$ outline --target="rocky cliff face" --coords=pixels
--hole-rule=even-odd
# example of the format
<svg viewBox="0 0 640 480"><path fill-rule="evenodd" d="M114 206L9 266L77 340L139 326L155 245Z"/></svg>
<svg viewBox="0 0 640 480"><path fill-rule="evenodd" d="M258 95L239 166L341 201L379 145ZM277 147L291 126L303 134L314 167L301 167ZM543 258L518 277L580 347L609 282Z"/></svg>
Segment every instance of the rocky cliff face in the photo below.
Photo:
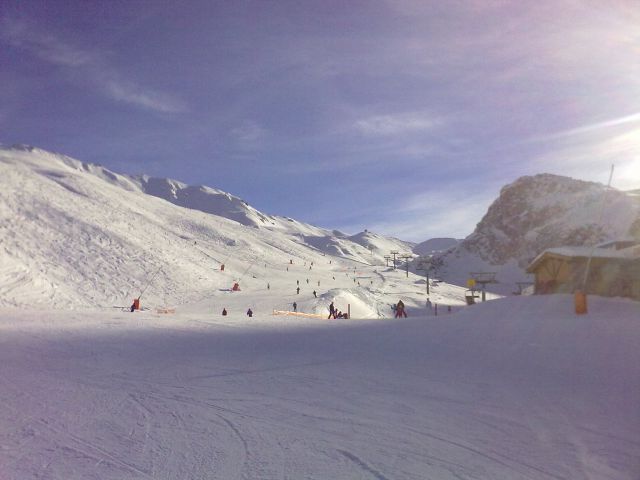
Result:
<svg viewBox="0 0 640 480"><path fill-rule="evenodd" d="M538 254L548 248L570 245L593 245L608 240L620 238L638 237L640 233L640 196L612 189L608 190L603 185L550 174L523 177L504 187L472 234L455 247L433 259L445 276L470 264L487 269L500 272L503 266L511 263L511 273L524 268Z"/></svg>

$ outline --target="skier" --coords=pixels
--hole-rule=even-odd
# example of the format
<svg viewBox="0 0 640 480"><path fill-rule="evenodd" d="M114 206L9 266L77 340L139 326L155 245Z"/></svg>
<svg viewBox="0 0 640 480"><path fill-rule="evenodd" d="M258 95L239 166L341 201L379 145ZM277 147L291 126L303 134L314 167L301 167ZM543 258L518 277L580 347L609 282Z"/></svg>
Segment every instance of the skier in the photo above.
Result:
<svg viewBox="0 0 640 480"><path fill-rule="evenodd" d="M426 306L429 310L430 309L432 308L432 303L429 298L428 298L426 302Z"/></svg>
<svg viewBox="0 0 640 480"><path fill-rule="evenodd" d="M317 298L317 292L314 290L313 292L314 298Z"/></svg>
<svg viewBox="0 0 640 480"><path fill-rule="evenodd" d="M293 311L296 312L297 312L297 303L295 302L293 302Z"/></svg>
<svg viewBox="0 0 640 480"><path fill-rule="evenodd" d="M296 290L297 292L298 295L300 291L300 289L298 286Z"/></svg>
<svg viewBox="0 0 640 480"><path fill-rule="evenodd" d="M268 283L267 286L267 290L270 290L270 283Z"/></svg>
<svg viewBox="0 0 640 480"><path fill-rule="evenodd" d="M247 311L247 313L246 313L248 317L252 317L253 313L250 307Z"/></svg>
<svg viewBox="0 0 640 480"><path fill-rule="evenodd" d="M227 315L227 311L226 308L223 308L222 313L223 316L226 316Z"/></svg>
<svg viewBox="0 0 640 480"><path fill-rule="evenodd" d="M335 320L335 308L333 302L331 302L329 308L330 313L328 319L334 318Z"/></svg>
<svg viewBox="0 0 640 480"><path fill-rule="evenodd" d="M401 317L405 317L406 318L407 316L404 304L401 299L396 306L396 311L395 318Z"/></svg>

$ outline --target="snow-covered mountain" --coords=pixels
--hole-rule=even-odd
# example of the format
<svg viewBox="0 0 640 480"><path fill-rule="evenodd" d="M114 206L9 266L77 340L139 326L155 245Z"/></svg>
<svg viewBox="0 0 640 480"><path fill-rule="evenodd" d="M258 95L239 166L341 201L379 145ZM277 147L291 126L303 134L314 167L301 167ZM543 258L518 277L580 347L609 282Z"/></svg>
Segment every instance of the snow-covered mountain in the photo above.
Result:
<svg viewBox="0 0 640 480"><path fill-rule="evenodd" d="M213 188L189 186L173 180L121 175L102 167L28 146L0 147L0 305L40 304L63 307L118 305L140 293L157 271L153 292L146 292L160 302L184 303L200 299L213 289L228 288L233 281L242 278L245 283L263 286L285 274L285 264L300 265L326 261L326 255L358 264L384 265L383 257L391 248L410 254L411 244L365 232L353 237L286 218L261 213L237 197ZM228 265L224 275L219 269L222 263Z"/></svg>
<svg viewBox="0 0 640 480"><path fill-rule="evenodd" d="M609 189L600 184L549 174L541 174L533 176L525 176L502 188L499 198L495 200L472 234L456 246L433 258L441 278L457 283L464 282L470 272L496 271L498 280L509 283L518 280L526 280L524 269L536 255L548 248L569 245L593 245L609 240L623 238L640 238L640 197L632 193Z"/></svg>
<svg viewBox="0 0 640 480"><path fill-rule="evenodd" d="M433 238L420 243L414 246L413 252L418 255L430 255L444 251L449 249L453 247L458 244L461 240L453 238L447 237L442 238Z"/></svg>

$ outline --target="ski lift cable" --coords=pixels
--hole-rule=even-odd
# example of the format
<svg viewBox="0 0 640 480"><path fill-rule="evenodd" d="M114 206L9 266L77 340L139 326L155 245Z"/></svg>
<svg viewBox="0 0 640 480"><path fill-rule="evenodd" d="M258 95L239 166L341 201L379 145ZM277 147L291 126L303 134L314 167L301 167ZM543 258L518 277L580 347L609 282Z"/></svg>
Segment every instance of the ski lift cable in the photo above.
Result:
<svg viewBox="0 0 640 480"><path fill-rule="evenodd" d="M238 280L238 282L242 280L251 267L255 264L258 259L257 255L254 259L245 270L241 275Z"/></svg>
<svg viewBox="0 0 640 480"><path fill-rule="evenodd" d="M162 266L160 266L151 279L147 284L138 297L138 300L141 300L140 299L145 292L162 269Z"/></svg>

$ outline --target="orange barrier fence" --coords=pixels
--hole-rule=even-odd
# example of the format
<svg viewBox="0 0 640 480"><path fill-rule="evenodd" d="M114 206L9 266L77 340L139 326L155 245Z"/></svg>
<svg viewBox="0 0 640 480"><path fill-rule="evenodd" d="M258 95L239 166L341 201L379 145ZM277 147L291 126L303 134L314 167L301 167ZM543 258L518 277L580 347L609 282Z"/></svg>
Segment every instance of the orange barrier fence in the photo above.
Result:
<svg viewBox="0 0 640 480"><path fill-rule="evenodd" d="M156 311L156 313L161 314L175 314L175 308L157 308Z"/></svg>
<svg viewBox="0 0 640 480"><path fill-rule="evenodd" d="M311 318L325 318L325 316L319 314L315 314L299 312L285 311L277 310L273 310L273 315L291 316L295 316Z"/></svg>

